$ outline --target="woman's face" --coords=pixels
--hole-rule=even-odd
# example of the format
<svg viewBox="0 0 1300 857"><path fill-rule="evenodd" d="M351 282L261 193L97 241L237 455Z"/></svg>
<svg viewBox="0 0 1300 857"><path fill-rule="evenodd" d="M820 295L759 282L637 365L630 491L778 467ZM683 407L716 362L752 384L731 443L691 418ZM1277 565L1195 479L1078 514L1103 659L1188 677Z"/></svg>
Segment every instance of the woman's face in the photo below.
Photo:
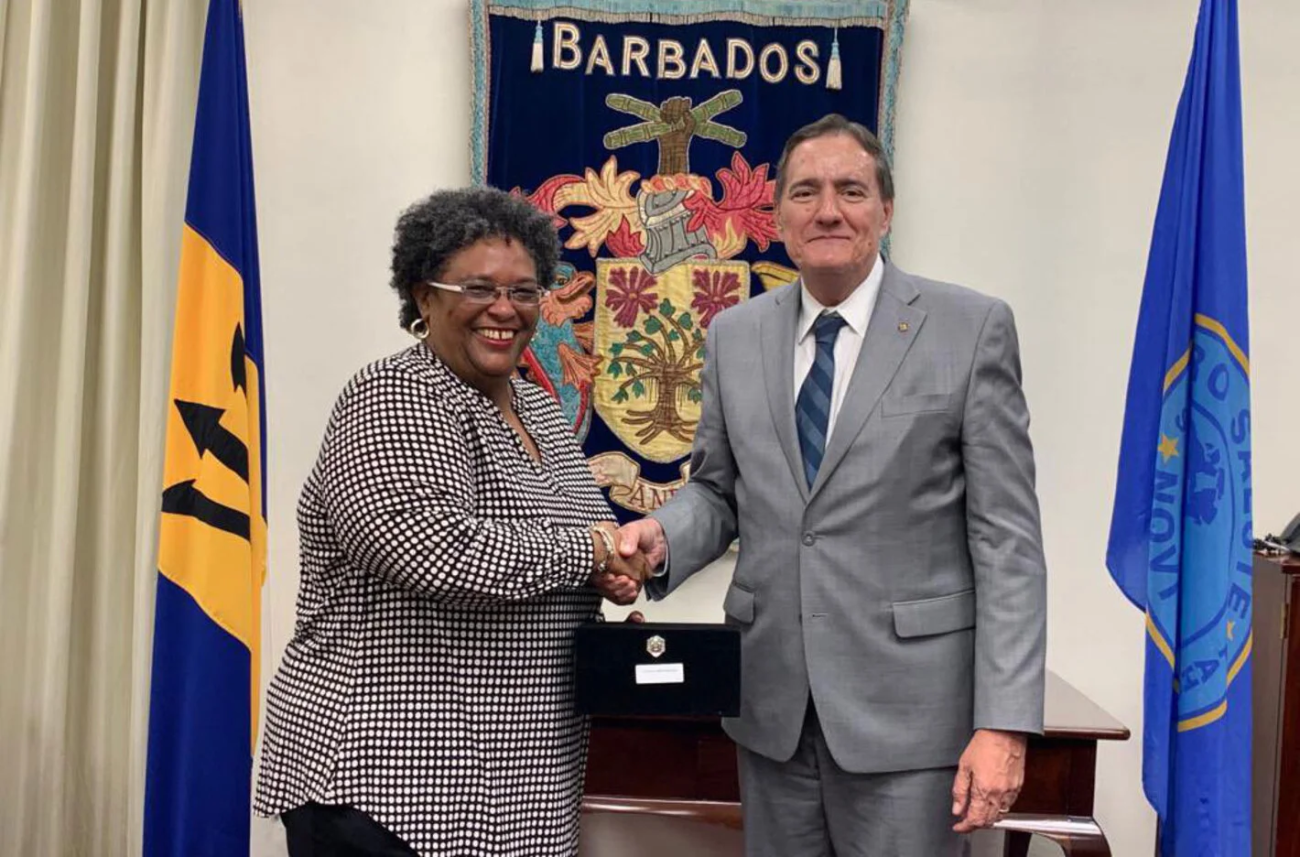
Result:
<svg viewBox="0 0 1300 857"><path fill-rule="evenodd" d="M514 372L537 324L539 306L516 306L500 291L491 303L471 303L460 294L417 284L412 293L430 331L426 341L438 356L463 380L484 392L499 388ZM460 285L476 283L503 287L536 282L536 269L532 258L520 242L505 238L485 238L459 251L449 259L440 279L442 283Z"/></svg>

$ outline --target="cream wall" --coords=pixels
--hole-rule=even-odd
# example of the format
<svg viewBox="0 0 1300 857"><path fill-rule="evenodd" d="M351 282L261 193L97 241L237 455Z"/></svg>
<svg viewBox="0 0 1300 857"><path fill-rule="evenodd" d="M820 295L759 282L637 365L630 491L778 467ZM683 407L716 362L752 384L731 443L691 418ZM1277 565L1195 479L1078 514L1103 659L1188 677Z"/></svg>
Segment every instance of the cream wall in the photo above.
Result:
<svg viewBox="0 0 1300 857"><path fill-rule="evenodd" d="M912 0L897 119L895 260L907 269L973 286L1007 299L1017 312L1037 456L1050 580L1049 665L1140 733L1142 622L1106 576L1103 560L1129 354L1150 232L1172 117L1187 62L1197 4L1194 0L1035 2L1027 0ZM262 259L270 444L271 577L266 592L267 676L291 634L297 578L294 506L335 396L353 370L409 342L395 325L396 304L385 282L394 216L404 205L433 188L467 183L469 110L467 0L261 0L245 4ZM1252 0L1241 5L1241 38L1251 293L1256 530L1276 532L1300 507L1290 454L1300 421L1293 340L1300 299L1289 254L1300 225L1294 204L1300 185L1293 159L1300 150L1300 67L1293 55L1300 38L1300 5L1291 0ZM1137 739L1100 753L1098 811L1118 856L1151 854L1153 823L1139 788L1140 748ZM659 618L717 620L727 560L650 613Z"/></svg>

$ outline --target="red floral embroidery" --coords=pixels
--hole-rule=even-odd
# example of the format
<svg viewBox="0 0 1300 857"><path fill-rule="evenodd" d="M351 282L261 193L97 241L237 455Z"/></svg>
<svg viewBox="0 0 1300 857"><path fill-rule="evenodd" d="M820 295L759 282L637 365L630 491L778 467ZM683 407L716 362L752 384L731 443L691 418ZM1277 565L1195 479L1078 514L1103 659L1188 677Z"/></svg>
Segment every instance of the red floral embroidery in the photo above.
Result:
<svg viewBox="0 0 1300 857"><path fill-rule="evenodd" d="M651 311L658 305L658 294L648 291L657 284L657 279L639 268L619 267L611 270L609 277L609 287L605 299L606 305L615 311L614 320L624 328L634 327L639 311Z"/></svg>
<svg viewBox="0 0 1300 857"><path fill-rule="evenodd" d="M734 271L721 272L704 269L696 269L693 273L694 295L690 306L701 313L701 326L707 328L717 314L730 307L737 305L740 301L740 279Z"/></svg>

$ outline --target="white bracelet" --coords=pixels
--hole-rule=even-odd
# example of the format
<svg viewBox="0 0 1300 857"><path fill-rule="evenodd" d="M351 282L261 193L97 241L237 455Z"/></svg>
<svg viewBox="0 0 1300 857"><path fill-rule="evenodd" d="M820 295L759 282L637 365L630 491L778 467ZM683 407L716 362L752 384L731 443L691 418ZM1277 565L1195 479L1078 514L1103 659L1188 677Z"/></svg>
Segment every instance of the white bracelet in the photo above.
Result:
<svg viewBox="0 0 1300 857"><path fill-rule="evenodd" d="M605 546L607 551L606 556L597 565L597 571L603 574L607 572L607 567L610 557L615 553L615 546L613 538L607 530L597 525L593 525L591 531L598 534Z"/></svg>

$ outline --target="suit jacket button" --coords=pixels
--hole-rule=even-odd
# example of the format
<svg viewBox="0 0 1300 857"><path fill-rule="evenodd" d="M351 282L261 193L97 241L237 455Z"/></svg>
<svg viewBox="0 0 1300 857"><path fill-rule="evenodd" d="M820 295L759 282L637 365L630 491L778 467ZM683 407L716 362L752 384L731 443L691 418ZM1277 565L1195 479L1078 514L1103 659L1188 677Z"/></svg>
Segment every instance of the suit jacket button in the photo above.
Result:
<svg viewBox="0 0 1300 857"><path fill-rule="evenodd" d="M814 533L810 532L806 532L803 536L802 541L804 545L808 546L812 546L816 541L816 537Z"/></svg>

